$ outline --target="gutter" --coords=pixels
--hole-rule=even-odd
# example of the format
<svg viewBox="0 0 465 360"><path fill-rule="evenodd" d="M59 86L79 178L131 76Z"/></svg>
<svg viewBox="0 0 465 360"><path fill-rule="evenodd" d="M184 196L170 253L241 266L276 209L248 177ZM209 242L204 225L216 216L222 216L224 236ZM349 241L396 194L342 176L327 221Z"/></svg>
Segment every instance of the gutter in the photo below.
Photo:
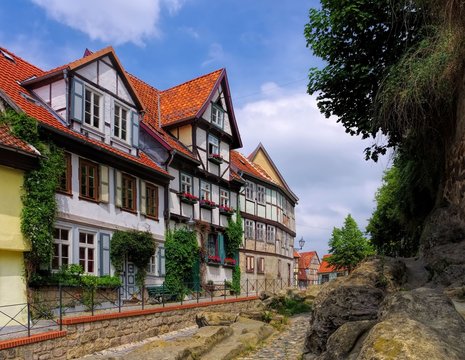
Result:
<svg viewBox="0 0 465 360"><path fill-rule="evenodd" d="M169 229L170 210L169 201L170 181L169 183L165 185L164 199L165 203L164 215L165 221L165 229ZM165 166L165 169L168 173L168 169L174 159L174 157L177 152L177 150L173 149L173 150L169 152L169 156L167 160L163 165Z"/></svg>

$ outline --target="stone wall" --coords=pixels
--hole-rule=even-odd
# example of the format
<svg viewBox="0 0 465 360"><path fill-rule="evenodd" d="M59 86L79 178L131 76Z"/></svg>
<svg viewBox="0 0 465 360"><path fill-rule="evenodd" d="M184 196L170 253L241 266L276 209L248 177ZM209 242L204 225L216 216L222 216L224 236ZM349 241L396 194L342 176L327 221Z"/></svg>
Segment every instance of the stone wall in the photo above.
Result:
<svg viewBox="0 0 465 360"><path fill-rule="evenodd" d="M238 313L242 311L251 310L257 307L260 302L257 298L240 301L218 301L200 304L202 307L187 305L170 307L163 311L141 315L128 316L128 314L111 314L118 318L108 318L96 321L78 323L62 326L67 333L64 337L16 347L0 351L0 360L8 359L21 360L72 359L111 347L122 345L195 325L195 314L206 308L210 311Z"/></svg>

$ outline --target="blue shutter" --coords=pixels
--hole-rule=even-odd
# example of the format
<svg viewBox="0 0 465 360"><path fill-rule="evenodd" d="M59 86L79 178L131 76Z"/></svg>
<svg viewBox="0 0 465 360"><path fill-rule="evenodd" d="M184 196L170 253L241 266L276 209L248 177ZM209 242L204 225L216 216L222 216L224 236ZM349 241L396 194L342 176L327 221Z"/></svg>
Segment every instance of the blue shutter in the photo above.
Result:
<svg viewBox="0 0 465 360"><path fill-rule="evenodd" d="M222 263L225 257L226 257L224 243L224 238L223 234L218 234L218 247L219 255L221 259Z"/></svg>
<svg viewBox="0 0 465 360"><path fill-rule="evenodd" d="M71 105L71 109L70 114L72 119L78 122L82 122L84 115L84 83L74 78L73 79L72 84Z"/></svg>
<svg viewBox="0 0 465 360"><path fill-rule="evenodd" d="M165 276L165 249L162 247L158 247L157 255L158 269L158 276Z"/></svg>
<svg viewBox="0 0 465 360"><path fill-rule="evenodd" d="M99 260L100 258L99 275L101 276L106 275L110 275L110 235L108 234L102 233L100 234L99 245Z"/></svg>
<svg viewBox="0 0 465 360"><path fill-rule="evenodd" d="M133 147L138 148L139 146L139 115L135 112L131 112L132 128L132 143Z"/></svg>

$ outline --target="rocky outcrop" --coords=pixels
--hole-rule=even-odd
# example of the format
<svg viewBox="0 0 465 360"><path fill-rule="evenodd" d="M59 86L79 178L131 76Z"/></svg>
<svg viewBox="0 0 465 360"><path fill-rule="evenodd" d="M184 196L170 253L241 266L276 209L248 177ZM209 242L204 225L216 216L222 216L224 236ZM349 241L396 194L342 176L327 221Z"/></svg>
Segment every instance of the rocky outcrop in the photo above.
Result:
<svg viewBox="0 0 465 360"><path fill-rule="evenodd" d="M235 322L236 322L239 317L239 314L230 313L208 312L202 312L197 314L195 319L196 323L199 327L212 326L225 326L230 325Z"/></svg>
<svg viewBox="0 0 465 360"><path fill-rule="evenodd" d="M420 268L406 270L398 261L388 260L383 264L380 259L374 259L358 267L351 276L326 285L315 301L315 306L307 336L305 359L330 360L353 360L442 359L455 360L464 359L465 349L465 320L457 311L453 303L442 290L423 287L407 291L422 275L415 274ZM408 273L413 277L409 283L403 284L404 275Z"/></svg>
<svg viewBox="0 0 465 360"><path fill-rule="evenodd" d="M306 352L320 354L326 350L327 342L329 338L339 327L348 322L378 319L379 306L387 294L399 288L404 281L405 266L402 262L390 259L373 259L357 267L349 277L338 279L325 285L316 298L313 305L313 313L310 321L311 325L307 335L306 344Z"/></svg>

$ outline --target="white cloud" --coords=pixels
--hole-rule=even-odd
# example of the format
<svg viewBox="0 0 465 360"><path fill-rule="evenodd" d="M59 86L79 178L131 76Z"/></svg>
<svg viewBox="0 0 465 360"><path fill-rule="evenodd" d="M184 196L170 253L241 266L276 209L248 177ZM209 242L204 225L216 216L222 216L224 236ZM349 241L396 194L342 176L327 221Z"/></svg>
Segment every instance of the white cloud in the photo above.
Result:
<svg viewBox="0 0 465 360"><path fill-rule="evenodd" d="M30 0L46 11L47 15L54 20L87 34L93 40L97 40L118 45L129 42L142 46L145 40L161 34L157 27L160 17L160 9L162 5L166 6L170 13L176 13L182 5L182 0L101 0L97 1L93 0L65 1L59 0Z"/></svg>
<svg viewBox="0 0 465 360"><path fill-rule="evenodd" d="M202 66L205 66L215 62L221 62L225 59L225 54L222 45L217 43L212 43L209 48L208 54L208 58L202 64Z"/></svg>
<svg viewBox="0 0 465 360"><path fill-rule="evenodd" d="M291 91L279 87L273 83L267 83L262 86L262 100L251 101L235 109L237 119L245 148L241 149L247 156L261 141L290 186L300 199L296 209L297 223L297 239L303 236L306 241L305 250L317 250L321 257L327 250L327 244L333 228L342 226L345 215L351 213L363 231L375 205L373 201L375 191L380 186L383 164L364 161L363 149L370 145L370 141L366 141L346 134L342 125L337 123L335 118L327 119L318 111L315 98L306 94L304 89L295 89Z"/></svg>

